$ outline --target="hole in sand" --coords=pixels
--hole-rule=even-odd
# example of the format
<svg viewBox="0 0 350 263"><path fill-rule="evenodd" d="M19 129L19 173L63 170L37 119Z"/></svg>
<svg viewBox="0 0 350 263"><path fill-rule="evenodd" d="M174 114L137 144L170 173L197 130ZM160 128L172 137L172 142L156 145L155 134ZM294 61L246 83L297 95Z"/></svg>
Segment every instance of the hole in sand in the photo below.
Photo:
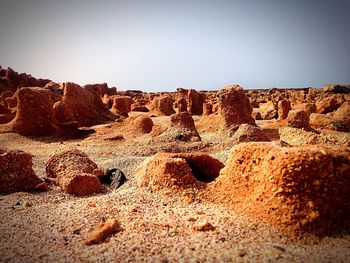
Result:
<svg viewBox="0 0 350 263"><path fill-rule="evenodd" d="M192 171L193 176L196 177L197 180L208 183L213 181L219 176L220 170L222 168L216 167L218 168L213 167L210 169L208 169L208 164L202 164L198 162L190 161L187 160L187 162L189 166Z"/></svg>

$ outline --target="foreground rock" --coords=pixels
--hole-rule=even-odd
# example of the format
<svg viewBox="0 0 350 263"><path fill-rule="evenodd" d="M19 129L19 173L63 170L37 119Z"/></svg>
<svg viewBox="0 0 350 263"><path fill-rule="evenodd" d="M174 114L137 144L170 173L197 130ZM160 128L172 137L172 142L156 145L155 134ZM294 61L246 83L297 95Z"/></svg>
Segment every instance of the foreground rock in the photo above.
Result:
<svg viewBox="0 0 350 263"><path fill-rule="evenodd" d="M38 178L32 168L32 156L22 151L14 150L16 151L7 151L3 149L0 149L0 193L11 193L21 191L26 191L35 190L39 186L43 184L43 181Z"/></svg>
<svg viewBox="0 0 350 263"><path fill-rule="evenodd" d="M310 130L311 129L310 124L310 120L308 115L305 111L301 110L290 110L287 117L287 125L290 127L292 127L306 130Z"/></svg>
<svg viewBox="0 0 350 263"><path fill-rule="evenodd" d="M102 186L100 182L99 177L103 177L103 173L93 161L84 153L76 149L57 154L51 157L48 161L46 165L46 172L48 177L55 178L57 183L65 193L81 196L99 192L102 190Z"/></svg>
<svg viewBox="0 0 350 263"><path fill-rule="evenodd" d="M100 243L104 241L108 236L113 234L122 230L119 223L116 219L107 219L106 221L100 224L93 230L89 233L85 241L86 246L87 245L91 245Z"/></svg>
<svg viewBox="0 0 350 263"><path fill-rule="evenodd" d="M181 189L202 187L204 182L209 182L214 180L219 174L224 165L219 161L205 154L199 153L159 153L148 159L137 168L136 176L140 186L147 187L154 189Z"/></svg>
<svg viewBox="0 0 350 263"><path fill-rule="evenodd" d="M238 129L232 136L232 141L236 144L244 142L257 141L255 142L262 141L270 141L268 134L266 134L264 130L259 127L247 124L241 124Z"/></svg>
<svg viewBox="0 0 350 263"><path fill-rule="evenodd" d="M296 234L306 232L321 234L335 233L336 231L349 228L350 206L350 193L348 189L350 185L350 150L345 147L317 146L285 148L269 143L242 143L233 148L226 166L219 177L210 187L208 198L217 202L223 202L233 207L236 211L248 214L256 218L270 223L286 233Z"/></svg>

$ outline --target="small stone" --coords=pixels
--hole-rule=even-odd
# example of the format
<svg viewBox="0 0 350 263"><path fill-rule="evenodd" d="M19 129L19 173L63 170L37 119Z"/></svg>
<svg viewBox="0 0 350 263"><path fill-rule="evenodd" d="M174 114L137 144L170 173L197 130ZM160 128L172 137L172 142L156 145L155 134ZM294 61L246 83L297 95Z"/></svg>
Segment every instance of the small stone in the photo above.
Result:
<svg viewBox="0 0 350 263"><path fill-rule="evenodd" d="M40 184L36 185L34 189L38 191L47 191L48 189L48 184L45 182L41 182L43 183L38 183Z"/></svg>
<svg viewBox="0 0 350 263"><path fill-rule="evenodd" d="M87 245L91 245L100 243L104 241L109 235L113 234L122 230L119 223L116 219L108 219L103 223L102 223L89 233L87 239L86 237L85 244Z"/></svg>
<svg viewBox="0 0 350 263"><path fill-rule="evenodd" d="M243 256L247 255L247 251L244 249L238 249L237 251L237 255L240 257L245 257Z"/></svg>
<svg viewBox="0 0 350 263"><path fill-rule="evenodd" d="M205 220L201 222L200 222L195 225L193 225L192 229L198 231L210 231L215 229L215 227L210 223L206 220Z"/></svg>
<svg viewBox="0 0 350 263"><path fill-rule="evenodd" d="M102 179L101 181L105 184L109 184L113 189L117 189L118 188L123 184L125 183L127 179L125 175L121 170L117 168L112 168L114 169L107 170L105 175Z"/></svg>

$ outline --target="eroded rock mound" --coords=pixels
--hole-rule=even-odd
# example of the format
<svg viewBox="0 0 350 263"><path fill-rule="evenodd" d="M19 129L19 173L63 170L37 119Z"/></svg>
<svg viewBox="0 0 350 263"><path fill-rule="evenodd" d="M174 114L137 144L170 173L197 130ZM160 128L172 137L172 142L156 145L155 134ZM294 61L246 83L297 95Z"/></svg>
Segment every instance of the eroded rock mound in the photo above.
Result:
<svg viewBox="0 0 350 263"><path fill-rule="evenodd" d="M244 142L257 141L255 142L262 141L270 141L269 135L265 133L264 130L257 126L255 126L247 124L241 124L238 129L233 135L232 137L232 141L236 144Z"/></svg>
<svg viewBox="0 0 350 263"><path fill-rule="evenodd" d="M169 96L164 95L166 96L155 97L152 102L150 106L150 109L151 113L157 116L170 116L170 115L175 113L175 111L173 107L174 100Z"/></svg>
<svg viewBox="0 0 350 263"><path fill-rule="evenodd" d="M286 119L290 110L291 110L291 105L290 101L286 100L282 100L278 102L278 119L281 120Z"/></svg>
<svg viewBox="0 0 350 263"><path fill-rule="evenodd" d="M115 116L107 109L105 107L99 95L92 93L78 85L74 83L69 82L61 84L64 91L62 100L65 104L77 122L79 126L91 126L115 119Z"/></svg>
<svg viewBox="0 0 350 263"><path fill-rule="evenodd" d="M3 149L0 149L0 193L11 193L21 191L28 191L33 190L40 184L44 182L38 178L32 168L32 156L29 154L22 151L14 150L16 151L7 151Z"/></svg>
<svg viewBox="0 0 350 263"><path fill-rule="evenodd" d="M120 115L126 117L128 117L128 114L131 110L131 106L133 103L133 99L130 97L126 96L122 96L116 95L113 100L113 104L111 110L112 113Z"/></svg>
<svg viewBox="0 0 350 263"><path fill-rule="evenodd" d="M53 103L51 99L50 91L42 88L31 87L33 88L21 88L14 94L17 99L17 109L15 118L10 122L6 124L0 126L0 132L14 132L26 136L38 136L55 134L59 132L59 128L55 119L53 108Z"/></svg>
<svg viewBox="0 0 350 263"><path fill-rule="evenodd" d="M154 189L178 189L195 188L204 186L204 182L209 182L215 180L224 165L219 161L205 154L199 153L158 153L141 164L136 171L136 176L140 186L147 187Z"/></svg>
<svg viewBox="0 0 350 263"><path fill-rule="evenodd" d="M98 167L85 153L75 149L73 150L67 151L53 156L49 159L46 165L46 173L48 177L55 178L56 182L60 186L63 191L67 193L81 196L90 194L100 192L102 188L99 177L103 176L103 173Z"/></svg>
<svg viewBox="0 0 350 263"><path fill-rule="evenodd" d="M218 202L225 202L231 206L237 211L243 212L256 218L270 223L276 226L281 230L293 234L305 231L322 234L334 232L338 229L349 229L350 205L350 194L348 190L350 182L350 150L345 147L317 146L284 148L270 143L243 143L232 148L227 164L220 176L210 187L209 198Z"/></svg>
<svg viewBox="0 0 350 263"><path fill-rule="evenodd" d="M310 122L308 114L305 111L301 110L290 110L287 119L287 125L290 127L298 128L301 129L310 130Z"/></svg>

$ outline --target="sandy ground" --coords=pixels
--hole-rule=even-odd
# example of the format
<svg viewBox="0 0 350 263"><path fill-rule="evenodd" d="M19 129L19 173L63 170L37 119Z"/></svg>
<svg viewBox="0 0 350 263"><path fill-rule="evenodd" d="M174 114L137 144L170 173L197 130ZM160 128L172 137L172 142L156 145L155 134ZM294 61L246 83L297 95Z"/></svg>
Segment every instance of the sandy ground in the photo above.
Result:
<svg viewBox="0 0 350 263"><path fill-rule="evenodd" d="M39 177L45 177L45 164L51 155L68 149L77 148L87 153L91 159L104 169L118 167L126 174L128 181L119 189L87 197L76 197L62 193L59 187L52 186L47 193L17 193L0 196L0 262L194 262L349 262L350 254L350 235L318 238L307 236L301 240L295 240L279 232L271 226L220 206L195 200L191 201L184 196L166 191L154 192L138 187L134 174L135 169L146 158L161 150L169 150L173 145L157 145L155 141L150 142L150 135L134 136L124 135L125 140L119 141L102 140L101 135L114 133L113 127L104 125L95 127L98 132L85 139L61 141L48 138L33 139L20 136L16 134L0 134L0 146L10 149L20 149L33 155L34 169ZM229 150L222 138L212 133L202 134L203 143L178 145L184 152L200 149L225 162L227 158ZM83 244L86 236L97 224L109 218L116 218L124 230L113 235L101 244L89 246ZM192 227L205 219L215 227L213 231L195 231ZM154 119L155 124L167 126L168 116Z"/></svg>

